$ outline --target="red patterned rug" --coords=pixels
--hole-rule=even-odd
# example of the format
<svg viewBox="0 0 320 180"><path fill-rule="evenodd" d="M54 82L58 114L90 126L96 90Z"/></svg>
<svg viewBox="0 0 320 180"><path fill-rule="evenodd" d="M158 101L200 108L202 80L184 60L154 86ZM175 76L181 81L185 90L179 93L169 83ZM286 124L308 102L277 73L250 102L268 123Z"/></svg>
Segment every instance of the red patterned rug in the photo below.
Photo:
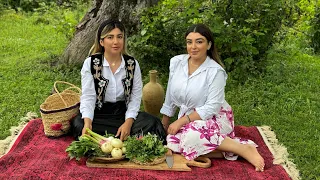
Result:
<svg viewBox="0 0 320 180"><path fill-rule="evenodd" d="M202 168L192 167L192 172L164 171L141 170L135 169L114 169L92 168L86 167L84 158L80 163L72 159L70 162L65 150L74 139L68 136L55 139L48 138L44 135L42 122L40 118L29 122L18 137L10 150L7 154L0 158L0 179L80 179L145 179L215 179L219 180L238 179L265 179L272 180L279 179L284 180L291 179L284 168L280 165L273 165L273 156L256 127L252 127L236 126L235 131L237 136L253 140L259 145L258 150L265 160L265 172L256 172L253 166L243 159L232 161L228 161L224 159L212 159L212 167L208 168Z"/></svg>

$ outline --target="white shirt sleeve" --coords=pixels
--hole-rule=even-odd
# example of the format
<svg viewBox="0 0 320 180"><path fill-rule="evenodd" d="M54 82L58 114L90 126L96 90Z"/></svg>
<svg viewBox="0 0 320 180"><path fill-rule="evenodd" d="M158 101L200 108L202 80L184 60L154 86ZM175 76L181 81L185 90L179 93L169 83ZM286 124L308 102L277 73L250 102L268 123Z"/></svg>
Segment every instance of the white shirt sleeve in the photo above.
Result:
<svg viewBox="0 0 320 180"><path fill-rule="evenodd" d="M82 118L89 118L93 121L94 113L96 98L96 94L94 84L94 80L91 71L91 59L89 56L84 62L83 66L81 70L81 78L82 94L80 100L80 111L82 115Z"/></svg>
<svg viewBox="0 0 320 180"><path fill-rule="evenodd" d="M169 70L170 70L168 83L167 84L166 94L164 103L161 109L160 108L160 113L170 117L172 117L174 116L177 109L177 107L173 102L171 98L170 92L170 88L173 74L175 67L176 61L173 57L170 61L170 65Z"/></svg>
<svg viewBox="0 0 320 180"><path fill-rule="evenodd" d="M132 91L125 116L126 119L131 118L136 119L138 112L140 108L141 101L142 95L142 85L141 70L138 61L135 60L136 64L134 75Z"/></svg>
<svg viewBox="0 0 320 180"><path fill-rule="evenodd" d="M207 100L203 106L195 108L197 112L203 121L219 113L221 107L225 100L225 94L226 76L225 72L222 70L218 70L209 86L209 88Z"/></svg>

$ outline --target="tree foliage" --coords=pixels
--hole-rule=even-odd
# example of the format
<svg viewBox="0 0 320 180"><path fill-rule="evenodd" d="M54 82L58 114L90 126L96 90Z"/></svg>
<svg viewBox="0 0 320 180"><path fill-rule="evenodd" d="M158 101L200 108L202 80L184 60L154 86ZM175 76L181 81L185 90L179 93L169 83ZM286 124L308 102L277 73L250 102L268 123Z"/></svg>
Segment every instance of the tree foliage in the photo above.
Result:
<svg viewBox="0 0 320 180"><path fill-rule="evenodd" d="M318 54L320 54L320 6L320 1L316 2L318 3L316 7L315 14L314 18L313 18L311 23L312 27L311 32L311 45L314 49L314 52Z"/></svg>
<svg viewBox="0 0 320 180"><path fill-rule="evenodd" d="M82 3L86 2L88 0L78 0L74 1L70 0L0 0L0 4L5 7L7 8L11 8L17 11L20 10L27 12L33 11L38 8L47 4L47 5L53 3L57 5L61 5L73 7L75 4Z"/></svg>
<svg viewBox="0 0 320 180"><path fill-rule="evenodd" d="M319 53L320 51L320 8L319 10L320 5L320 1L316 0L296 0L294 8L295 10L292 15L293 23L289 26L283 26L277 35L280 43L275 46L281 45L278 47L286 47L286 51L290 50L291 51L295 52L299 51L310 54Z"/></svg>
<svg viewBox="0 0 320 180"><path fill-rule="evenodd" d="M257 73L263 69L263 58L274 40L275 33L280 29L281 25L290 19L294 5L293 0L218 0L215 1L203 0L196 1L188 0L173 1L171 0L163 0L157 6L147 9L142 12L141 25L141 33L131 37L129 43L130 47L136 58L143 62L142 66L147 69L156 68L163 72L168 72L169 60L171 57L180 53L185 53L185 44L184 35L189 25L196 23L203 23L209 26L214 34L217 47L226 66L226 70L231 73L234 78L240 80L245 80L248 75Z"/></svg>

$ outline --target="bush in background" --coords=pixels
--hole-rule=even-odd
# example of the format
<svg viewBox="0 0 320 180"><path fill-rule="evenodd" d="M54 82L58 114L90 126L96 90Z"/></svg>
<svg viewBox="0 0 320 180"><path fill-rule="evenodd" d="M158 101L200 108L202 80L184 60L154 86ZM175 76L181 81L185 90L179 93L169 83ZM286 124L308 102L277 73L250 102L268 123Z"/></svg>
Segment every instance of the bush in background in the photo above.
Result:
<svg viewBox="0 0 320 180"><path fill-rule="evenodd" d="M320 54L320 10L319 5L320 7L320 1L318 1L318 5L316 9L316 13L312 21L312 30L311 34L312 32L311 41L311 45L314 49L314 51L316 54Z"/></svg>
<svg viewBox="0 0 320 180"><path fill-rule="evenodd" d="M35 25L45 24L47 25L51 25L58 31L55 31L62 34L69 40L73 39L73 35L76 26L90 6L90 2L87 0L77 0L73 1L69 0L0 0L0 9L1 13L5 13L7 9L10 11L14 10L18 13L24 14L32 18Z"/></svg>
<svg viewBox="0 0 320 180"><path fill-rule="evenodd" d="M275 49L283 51L284 49L287 53L291 53L295 54L299 52L303 53L307 53L311 55L315 53L319 53L320 47L320 29L319 31L320 25L320 12L318 7L320 6L320 1L314 0L298 0L295 5L295 11L292 16L294 24L289 26L283 25L280 30L276 35L277 43L274 44Z"/></svg>
<svg viewBox="0 0 320 180"><path fill-rule="evenodd" d="M81 19L87 10L89 6L89 3L74 2L71 7L70 4L66 4L66 3L61 6L59 6L55 3L43 4L41 4L39 8L35 9L32 13L32 17L34 21L35 24L49 24L53 26L53 27L58 30L56 31L62 34L70 41L73 37L73 35L76 29L75 28L78 23Z"/></svg>
<svg viewBox="0 0 320 180"><path fill-rule="evenodd" d="M69 0L0 0L1 7L2 6L8 9L9 8L19 11L21 10L27 12L32 12L36 9L39 8L44 5L47 4L47 5L53 3L59 6L66 6L73 7L77 5L79 3L84 3L89 1L87 0L73 0L75 1Z"/></svg>
<svg viewBox="0 0 320 180"><path fill-rule="evenodd" d="M143 62L144 69L150 70L155 68L162 72L168 73L169 59L175 55L185 52L185 42L184 35L189 25L196 23L203 23L209 26L214 34L217 47L226 66L226 70L231 73L234 78L243 82L250 74L256 74L260 72L264 66L263 62L266 52L272 44L274 36L284 22L289 22L294 4L293 0L235 0L231 1L221 0L213 1L203 0L197 1L187 0L179 1L163 0L156 6L143 11L141 19L141 33L129 38L129 46L131 51L137 59Z"/></svg>

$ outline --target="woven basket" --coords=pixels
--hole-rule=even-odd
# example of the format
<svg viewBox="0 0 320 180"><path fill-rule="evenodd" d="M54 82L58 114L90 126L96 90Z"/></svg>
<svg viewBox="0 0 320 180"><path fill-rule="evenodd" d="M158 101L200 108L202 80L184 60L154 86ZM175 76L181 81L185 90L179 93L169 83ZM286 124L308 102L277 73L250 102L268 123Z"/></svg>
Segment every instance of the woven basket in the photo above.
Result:
<svg viewBox="0 0 320 180"><path fill-rule="evenodd" d="M42 120L44 127L44 132L46 136L51 137L58 137L65 134L69 132L70 126L70 120L78 114L79 112L81 89L70 83L62 81L56 81L54 84L54 89L56 93L49 96L45 101L45 102L40 105L40 109ZM70 87L64 90L60 93L57 88L57 84L66 84L70 86Z"/></svg>

